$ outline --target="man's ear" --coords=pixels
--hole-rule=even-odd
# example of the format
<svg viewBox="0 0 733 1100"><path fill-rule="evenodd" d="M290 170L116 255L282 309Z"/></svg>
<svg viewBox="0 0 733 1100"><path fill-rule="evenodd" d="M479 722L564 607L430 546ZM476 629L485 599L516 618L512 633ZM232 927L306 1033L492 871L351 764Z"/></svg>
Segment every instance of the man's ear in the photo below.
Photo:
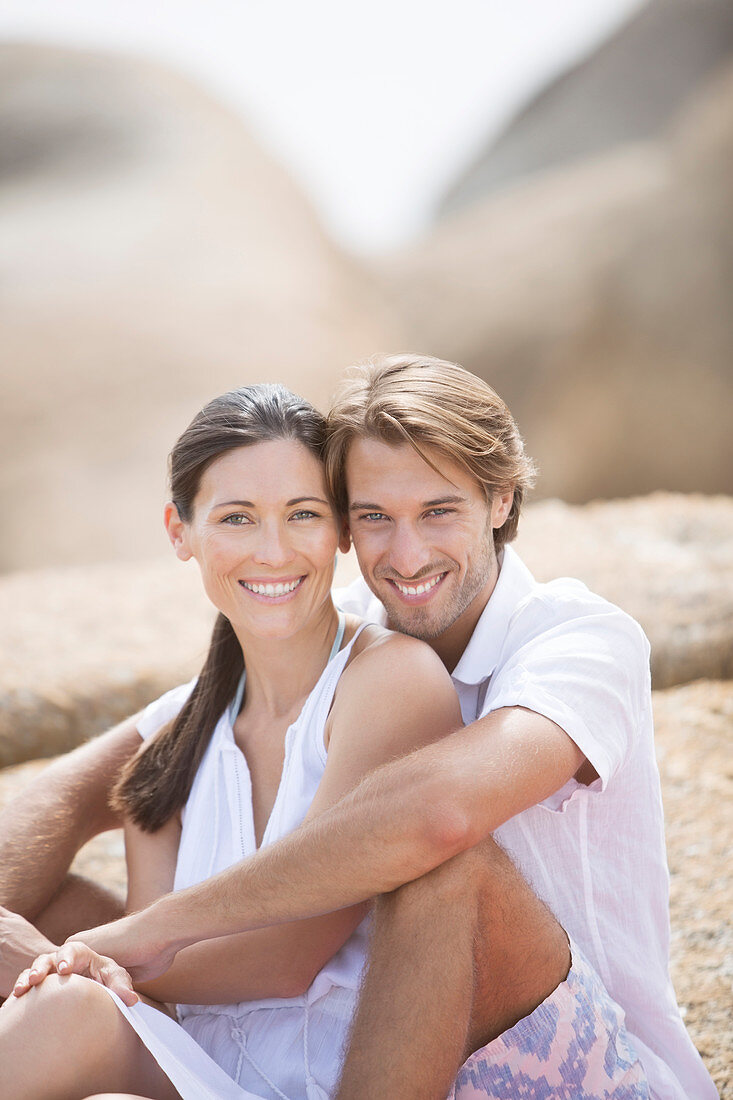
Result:
<svg viewBox="0 0 733 1100"><path fill-rule="evenodd" d="M491 504L491 525L493 529L497 529L503 526L507 519L511 510L514 498L514 492L513 489L501 493L497 492L492 495Z"/></svg>
<svg viewBox="0 0 733 1100"><path fill-rule="evenodd" d="M340 552L346 554L351 549L351 538L348 520L344 519L342 523L339 539L338 548Z"/></svg>
<svg viewBox="0 0 733 1100"><path fill-rule="evenodd" d="M170 501L165 504L164 511L164 523L169 538L178 558L183 561L191 560L192 552L188 543L188 527L181 519L176 505Z"/></svg>

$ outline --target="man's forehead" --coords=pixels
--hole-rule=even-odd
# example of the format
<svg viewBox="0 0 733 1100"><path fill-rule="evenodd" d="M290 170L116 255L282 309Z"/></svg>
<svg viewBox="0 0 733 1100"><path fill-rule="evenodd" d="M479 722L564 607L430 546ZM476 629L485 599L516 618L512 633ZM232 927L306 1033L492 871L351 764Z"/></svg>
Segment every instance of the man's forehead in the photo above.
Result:
<svg viewBox="0 0 733 1100"><path fill-rule="evenodd" d="M351 508L366 503L375 504L381 499L395 495L405 496L423 505L457 502L482 489L474 477L457 462L435 448L425 446L419 451L408 442L390 443L378 439L360 438L351 443L346 460L346 480Z"/></svg>

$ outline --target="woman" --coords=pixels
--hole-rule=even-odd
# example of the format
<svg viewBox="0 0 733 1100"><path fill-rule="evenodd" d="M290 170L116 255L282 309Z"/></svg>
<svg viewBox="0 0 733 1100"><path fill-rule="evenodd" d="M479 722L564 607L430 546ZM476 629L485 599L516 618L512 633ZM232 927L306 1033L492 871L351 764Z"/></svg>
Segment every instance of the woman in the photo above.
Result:
<svg viewBox="0 0 733 1100"><path fill-rule="evenodd" d="M283 835L339 799L375 766L456 728L461 719L449 675L428 646L339 614L330 596L336 550L349 544L345 526L334 510L322 467L325 421L312 407L280 387L257 385L212 400L185 431L171 454L171 501L165 508L165 526L179 559L196 559L207 594L219 612L207 658L196 684L173 690L148 708L137 723L145 744L122 776L115 796L126 817L125 834L129 884L128 909L140 909L164 893L196 883ZM171 1097L278 1097L323 1100L333 1092L365 953L364 906L309 921L196 945L179 953L168 973L139 988L158 1002L178 1003L179 1025L148 1003L127 1008L102 986L84 977L51 975L22 999L11 998L0 1011L0 1046L6 1091L15 1098L79 1096L113 1090L167 1100Z"/></svg>

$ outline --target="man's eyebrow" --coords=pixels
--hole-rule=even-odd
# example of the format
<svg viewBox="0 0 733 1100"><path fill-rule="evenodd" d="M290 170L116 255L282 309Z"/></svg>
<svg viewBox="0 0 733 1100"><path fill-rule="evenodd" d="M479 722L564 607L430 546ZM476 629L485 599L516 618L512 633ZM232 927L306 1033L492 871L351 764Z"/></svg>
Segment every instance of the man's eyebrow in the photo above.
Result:
<svg viewBox="0 0 733 1100"><path fill-rule="evenodd" d="M459 495L449 495L423 503L422 507L427 508L435 507L447 504L458 504L466 502L466 497Z"/></svg>
<svg viewBox="0 0 733 1100"><path fill-rule="evenodd" d="M466 502L466 497L459 495L446 495L446 496L427 501L421 502L420 508L427 509L450 504L460 504ZM384 511L383 506L377 503L361 501L353 501L349 506L349 511Z"/></svg>

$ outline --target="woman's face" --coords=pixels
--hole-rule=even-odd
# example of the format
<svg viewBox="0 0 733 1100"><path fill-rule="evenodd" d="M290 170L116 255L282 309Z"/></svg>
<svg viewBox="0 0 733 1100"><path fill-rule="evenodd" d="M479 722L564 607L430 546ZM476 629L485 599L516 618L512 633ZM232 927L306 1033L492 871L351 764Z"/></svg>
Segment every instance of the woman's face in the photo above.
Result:
<svg viewBox="0 0 733 1100"><path fill-rule="evenodd" d="M302 444L292 440L274 440L236 448L215 460L202 476L190 523L182 523L173 504L166 506L166 527L178 555L182 559L196 558L208 597L238 631L265 637L289 637L309 622L329 598L337 547L344 541L340 524L327 497L322 463Z"/></svg>

